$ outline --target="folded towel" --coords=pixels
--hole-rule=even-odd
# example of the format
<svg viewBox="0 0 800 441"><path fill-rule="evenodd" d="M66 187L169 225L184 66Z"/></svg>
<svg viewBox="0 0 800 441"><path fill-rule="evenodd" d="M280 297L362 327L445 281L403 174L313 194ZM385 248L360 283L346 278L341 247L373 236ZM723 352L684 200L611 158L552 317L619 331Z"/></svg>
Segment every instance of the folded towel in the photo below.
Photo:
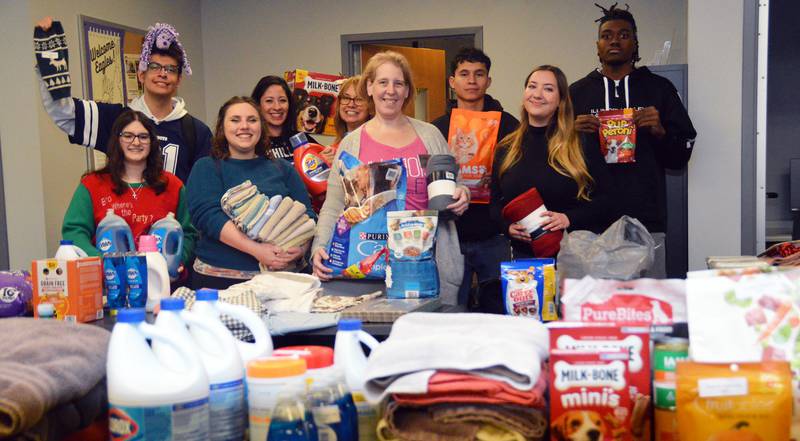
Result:
<svg viewBox="0 0 800 441"><path fill-rule="evenodd" d="M390 402L387 406L384 418L386 422L386 430L380 430L382 439L399 439L405 441L473 441L480 427L479 423L459 422L451 424L443 424L434 420L426 408L419 408L400 406L394 402ZM377 429L382 429L380 422Z"/></svg>
<svg viewBox="0 0 800 441"><path fill-rule="evenodd" d="M256 220L259 213L266 212L269 202L269 198L260 193L252 197L252 201L247 209L238 216L246 230L249 229Z"/></svg>
<svg viewBox="0 0 800 441"><path fill-rule="evenodd" d="M270 209L272 198L270 198L263 204L261 206L259 210L252 219L245 225L245 229L246 233L250 239L255 240L258 238L258 233L263 226L267 221L267 214Z"/></svg>
<svg viewBox="0 0 800 441"><path fill-rule="evenodd" d="M445 424L468 423L488 423L509 431L517 432L530 439L543 439L548 425L545 415L539 410L518 406L505 405L507 406L471 404L440 404L429 407L434 422Z"/></svg>
<svg viewBox="0 0 800 441"><path fill-rule="evenodd" d="M228 215L233 215L233 210L239 207L243 203L257 193L257 188L248 179L242 183L229 189L223 195L220 201L223 208Z"/></svg>
<svg viewBox="0 0 800 441"><path fill-rule="evenodd" d="M268 198L259 193L254 195L238 209L234 211L234 221L237 225L244 226L248 217L255 215L262 204L268 202Z"/></svg>
<svg viewBox="0 0 800 441"><path fill-rule="evenodd" d="M276 237L273 240L274 243L279 244L286 242L287 238L290 236L294 237L294 236L298 235L294 233L300 228L303 227L310 218L307 214L303 214L301 217L291 224L286 228Z"/></svg>
<svg viewBox="0 0 800 441"><path fill-rule="evenodd" d="M313 229L309 230L301 235L294 238L280 245L282 248L286 249L299 246L304 244L314 238L315 232Z"/></svg>
<svg viewBox="0 0 800 441"><path fill-rule="evenodd" d="M293 204L288 212L279 221L267 236L266 241L274 241L276 237L293 223L299 219L305 212L307 208L304 204L298 201L293 201Z"/></svg>
<svg viewBox="0 0 800 441"><path fill-rule="evenodd" d="M270 198L268 207L264 214L259 218L248 233L249 237L254 240L258 239L260 231L262 230L280 204L283 198L281 195L277 195Z"/></svg>
<svg viewBox="0 0 800 441"><path fill-rule="evenodd" d="M0 321L0 333L5 341L4 349L0 355L0 438L9 437L33 426L51 409L79 398L86 394L105 376L107 347L110 333L101 327L53 320L38 320L30 318L7 318Z"/></svg>
<svg viewBox="0 0 800 441"><path fill-rule="evenodd" d="M429 379L432 374L413 377L414 381L407 381L403 390L387 390L395 380L412 373L439 370L471 371L473 374L505 382L519 390L531 390L540 377L541 363L547 358L549 345L549 332L540 321L530 318L485 314L411 313L402 316L395 322L388 338L372 352L368 360L365 382L365 394L370 401L379 402L388 393L426 393Z"/></svg>
<svg viewBox="0 0 800 441"><path fill-rule="evenodd" d="M262 229L259 233L259 239L265 242L269 234L272 230L278 223L289 211L292 207L294 201L289 197L285 197Z"/></svg>

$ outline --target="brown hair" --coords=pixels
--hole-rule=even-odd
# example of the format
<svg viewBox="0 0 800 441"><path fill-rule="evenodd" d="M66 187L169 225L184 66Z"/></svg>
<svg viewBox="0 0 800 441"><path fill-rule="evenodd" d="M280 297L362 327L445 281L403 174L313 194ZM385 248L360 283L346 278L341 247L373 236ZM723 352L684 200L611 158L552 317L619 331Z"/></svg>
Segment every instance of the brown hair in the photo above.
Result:
<svg viewBox="0 0 800 441"><path fill-rule="evenodd" d="M525 80L524 87L526 87L531 76L537 71L548 71L553 73L556 79L560 99L555 115L551 119L547 129L548 141L548 165L561 175L572 178L578 185L578 199L590 200L589 194L594 181L588 171L579 138L574 126L574 111L570 96L566 76L557 66L543 65L532 70ZM520 160L522 155L522 145L529 126L529 115L523 104L520 116L520 123L517 129L502 140L499 147L507 150L498 168L498 175L501 176Z"/></svg>
<svg viewBox="0 0 800 441"><path fill-rule="evenodd" d="M104 167L96 171L83 174L85 176L91 173L98 174L108 174L114 186L113 190L115 194L120 195L127 191L129 187L122 179L125 169L125 159L120 140L120 135L124 128L135 121L140 122L147 131L150 137L150 147L142 177L147 186L151 187L157 195L165 191L167 186L167 180L163 173L163 163L162 154L154 123L145 114L126 108L114 121L108 141L106 152L108 157Z"/></svg>
<svg viewBox="0 0 800 441"><path fill-rule="evenodd" d="M341 119L340 112L342 105L340 100L344 93L348 88L352 87L358 97L365 98L360 94L359 83L361 76L357 75L346 79L341 83L336 102L334 118L334 124L336 132L336 137L333 144L338 144L347 132L347 124ZM371 115L368 108L367 115L367 120L371 119Z"/></svg>
<svg viewBox="0 0 800 441"><path fill-rule="evenodd" d="M227 110L233 105L243 103L251 105L256 111L259 117L261 128L261 135L255 147L256 156L265 156L272 159L272 153L268 150L269 144L269 139L267 127L265 120L260 111L259 107L252 98L244 96L234 96L225 102L219 110L214 135L212 139L211 157L215 159L227 159L230 155L228 143L224 131L224 121Z"/></svg>
<svg viewBox="0 0 800 441"><path fill-rule="evenodd" d="M402 70L404 79L409 91L408 95L403 104L403 110L406 110L414 102L416 92L411 67L406 57L399 53L392 51L380 52L371 57L366 66L362 72L358 90L359 95L369 97L367 90L367 83L375 80L377 68L386 63L392 63ZM374 102L369 98L369 113L374 115Z"/></svg>

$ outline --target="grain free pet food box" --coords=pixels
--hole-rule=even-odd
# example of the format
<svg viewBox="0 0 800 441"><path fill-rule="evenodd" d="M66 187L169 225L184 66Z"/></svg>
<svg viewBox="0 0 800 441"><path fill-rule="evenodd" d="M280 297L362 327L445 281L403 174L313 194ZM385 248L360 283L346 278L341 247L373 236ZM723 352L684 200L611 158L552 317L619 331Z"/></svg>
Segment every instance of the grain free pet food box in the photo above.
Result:
<svg viewBox="0 0 800 441"><path fill-rule="evenodd" d="M102 261L100 257L89 257L72 260L48 259L36 260L32 262L33 308L35 317L39 319L38 310L39 304L48 303L53 305L56 319L77 322L88 322L103 318L102 281Z"/></svg>

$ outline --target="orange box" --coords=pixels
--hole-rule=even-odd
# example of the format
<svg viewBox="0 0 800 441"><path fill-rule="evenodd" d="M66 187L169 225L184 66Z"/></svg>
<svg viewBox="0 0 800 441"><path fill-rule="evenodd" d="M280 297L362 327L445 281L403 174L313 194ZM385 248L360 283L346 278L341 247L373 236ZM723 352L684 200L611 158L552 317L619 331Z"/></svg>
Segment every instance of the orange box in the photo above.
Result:
<svg viewBox="0 0 800 441"><path fill-rule="evenodd" d="M73 260L44 259L32 261L32 267L33 303L34 317L38 318L38 304L43 303L50 303L54 305L56 319L77 322L88 322L103 318L102 280L102 261L100 257L89 257Z"/></svg>

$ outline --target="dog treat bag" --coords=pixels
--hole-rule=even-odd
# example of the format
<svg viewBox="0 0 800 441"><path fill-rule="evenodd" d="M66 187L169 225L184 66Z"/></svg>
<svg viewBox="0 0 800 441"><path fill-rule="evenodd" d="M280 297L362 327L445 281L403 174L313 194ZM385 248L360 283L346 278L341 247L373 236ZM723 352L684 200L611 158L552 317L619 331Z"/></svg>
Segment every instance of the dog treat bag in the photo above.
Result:
<svg viewBox="0 0 800 441"><path fill-rule="evenodd" d="M527 316L535 318L541 321L552 321L557 319L555 300L556 294L556 284L555 259L549 258L539 259L522 259L501 263L501 278L503 297L506 314L518 316Z"/></svg>
<svg viewBox="0 0 800 441"><path fill-rule="evenodd" d="M750 364L704 364L681 360L677 365L677 411L678 431L681 441L788 441L790 437L790 424L792 408L791 377L789 366L787 362L766 362Z"/></svg>
<svg viewBox="0 0 800 441"><path fill-rule="evenodd" d="M285 72L284 76L292 91L292 100L294 101L297 115L296 120L296 129L302 132L335 136L334 116L336 111L335 103L343 76L312 72L301 69L297 69Z"/></svg>
<svg viewBox="0 0 800 441"><path fill-rule="evenodd" d="M633 441L630 425L633 417L629 392L628 355L626 350L590 351L574 351L553 349L550 353L550 441L577 440L614 441Z"/></svg>
<svg viewBox="0 0 800 441"><path fill-rule="evenodd" d="M500 111L480 112L454 108L452 110L448 135L448 144L460 168L459 182L464 185L471 191L471 203L488 204L490 192L489 187L492 169L492 165L501 116Z"/></svg>
<svg viewBox="0 0 800 441"><path fill-rule="evenodd" d="M630 163L635 162L636 136L636 128L633 118L633 114L634 110L630 108L624 109L598 111L598 117L600 121L599 136L601 152L605 159L606 163Z"/></svg>
<svg viewBox="0 0 800 441"><path fill-rule="evenodd" d="M432 210L422 211L394 211L387 214L388 231L389 267L386 271L387 298L426 298L438 296L439 284L437 269L434 257L434 245L438 219L437 212Z"/></svg>
<svg viewBox="0 0 800 441"><path fill-rule="evenodd" d="M336 223L328 252L330 258L325 264L333 270L332 275L337 278L360 279L366 278L383 280L386 275L387 253L387 212L405 209L406 177L404 168L400 159L365 164L345 151L338 156L340 176L330 178L342 180L345 198L344 211Z"/></svg>

